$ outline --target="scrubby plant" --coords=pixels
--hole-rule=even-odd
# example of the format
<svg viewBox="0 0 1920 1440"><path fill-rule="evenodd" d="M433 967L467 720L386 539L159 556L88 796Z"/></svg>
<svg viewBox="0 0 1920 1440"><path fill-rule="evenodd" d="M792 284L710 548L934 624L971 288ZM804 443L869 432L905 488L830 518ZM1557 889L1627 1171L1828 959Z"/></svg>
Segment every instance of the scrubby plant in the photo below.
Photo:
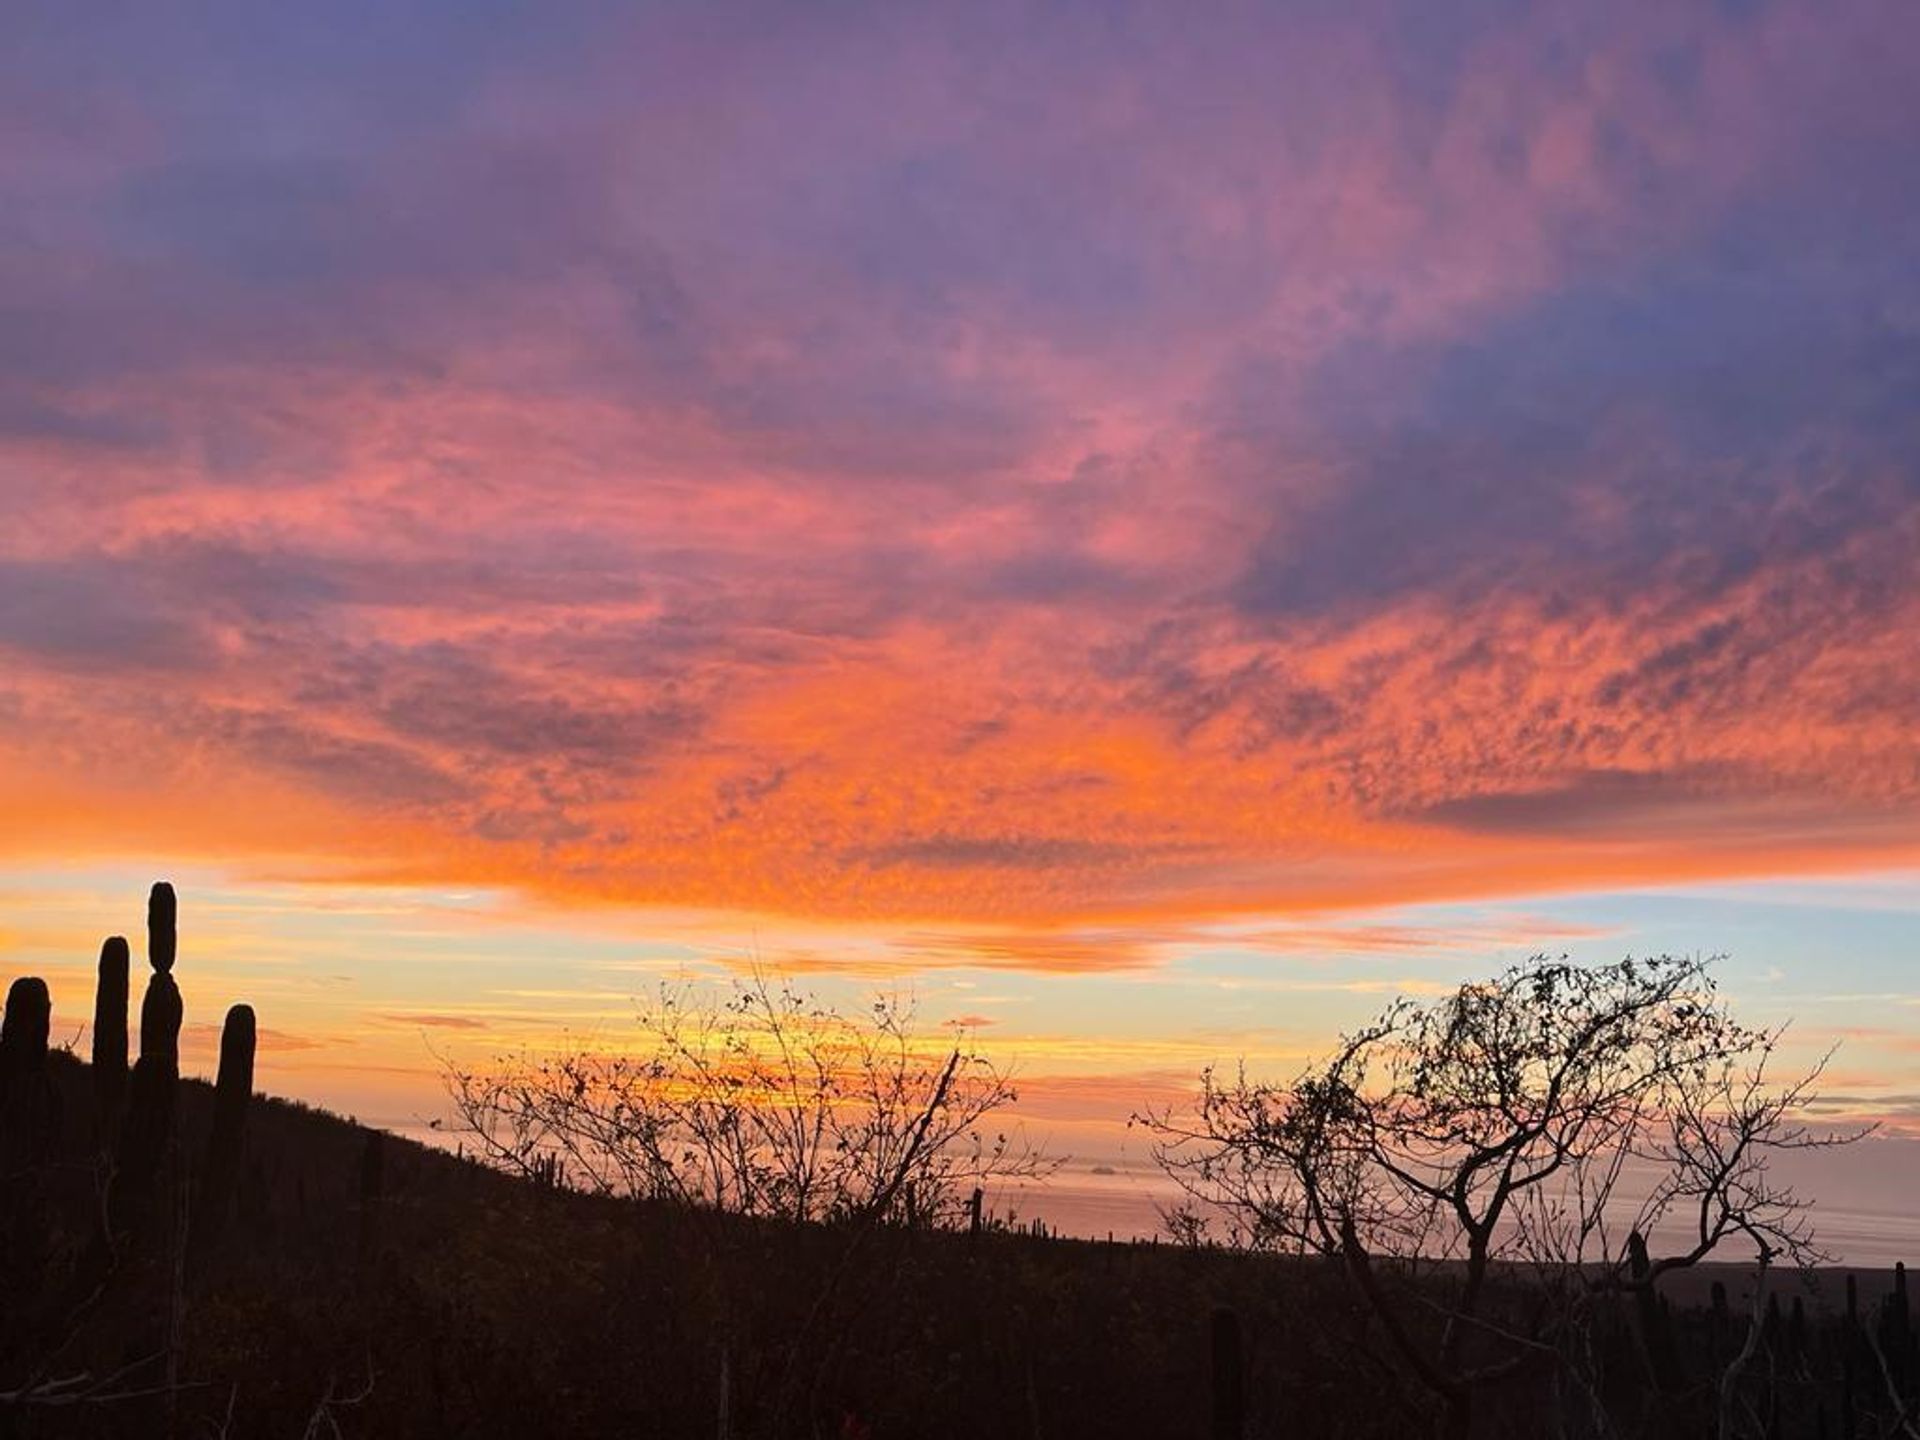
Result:
<svg viewBox="0 0 1920 1440"><path fill-rule="evenodd" d="M485 1158L514 1173L540 1179L558 1155L578 1188L784 1220L856 1220L905 1225L911 1192L913 1216L927 1223L973 1221L967 1186L990 1177L1036 1177L1051 1173L1057 1163L985 1128L988 1119L1016 1098L1009 1078L966 1042L930 1041L914 1032L910 1007L882 999L863 1018L850 1017L757 977L715 1007L700 1006L671 991L643 1013L632 1049L572 1047L555 1054L506 1057L486 1069L451 1068L447 1079L459 1122Z"/></svg>

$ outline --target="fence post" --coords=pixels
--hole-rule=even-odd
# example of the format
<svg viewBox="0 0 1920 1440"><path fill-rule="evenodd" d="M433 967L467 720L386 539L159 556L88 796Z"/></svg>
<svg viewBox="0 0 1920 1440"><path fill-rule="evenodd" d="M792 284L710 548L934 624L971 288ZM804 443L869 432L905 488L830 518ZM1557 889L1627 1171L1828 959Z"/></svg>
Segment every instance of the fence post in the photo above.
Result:
<svg viewBox="0 0 1920 1440"><path fill-rule="evenodd" d="M1212 1440L1243 1440L1245 1428L1244 1380L1240 1328L1237 1314L1231 1308L1219 1307L1213 1311L1211 1322Z"/></svg>
<svg viewBox="0 0 1920 1440"><path fill-rule="evenodd" d="M1842 1440L1856 1440L1856 1411L1855 1378L1859 1320L1856 1276L1849 1272L1845 1282L1845 1318L1841 1342L1842 1350L1842 1363L1841 1432Z"/></svg>

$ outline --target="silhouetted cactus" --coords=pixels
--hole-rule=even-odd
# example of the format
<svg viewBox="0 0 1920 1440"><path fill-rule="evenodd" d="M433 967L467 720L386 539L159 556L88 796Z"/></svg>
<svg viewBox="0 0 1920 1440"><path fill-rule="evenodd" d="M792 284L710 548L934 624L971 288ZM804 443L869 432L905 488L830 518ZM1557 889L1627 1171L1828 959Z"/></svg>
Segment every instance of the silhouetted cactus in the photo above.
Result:
<svg viewBox="0 0 1920 1440"><path fill-rule="evenodd" d="M50 993L44 980L37 977L17 977L7 991L4 1015L0 1017L0 1157L8 1172L45 1160L55 1133L55 1093L48 1073L47 1058L51 1019Z"/></svg>
<svg viewBox="0 0 1920 1440"><path fill-rule="evenodd" d="M25 975L15 979L9 987L4 1012L0 1017L0 1077L10 1084L22 1075L44 1075L51 1023L50 993L44 979Z"/></svg>
<svg viewBox="0 0 1920 1440"><path fill-rule="evenodd" d="M983 1190L976 1186L972 1192L968 1203L969 1225L969 1234L976 1237L981 1234L983 1226Z"/></svg>
<svg viewBox="0 0 1920 1440"><path fill-rule="evenodd" d="M179 1038L183 1009L181 996L171 972L176 952L174 893L171 886L161 881L153 886L148 907L149 958L153 968L142 1004L140 1024L140 1053L130 1075L127 1105L118 1148L114 1182L109 1199L109 1212L116 1229L133 1222L149 1195L172 1142L179 1070Z"/></svg>
<svg viewBox="0 0 1920 1440"><path fill-rule="evenodd" d="M92 1031L92 1077L96 1106L96 1134L103 1144L114 1132L127 1086L130 952L126 938L114 935L103 943L99 959Z"/></svg>
<svg viewBox="0 0 1920 1440"><path fill-rule="evenodd" d="M151 886L148 904L147 922L149 963L156 974L169 975L174 967L177 950L177 899L171 883L160 881Z"/></svg>
<svg viewBox="0 0 1920 1440"><path fill-rule="evenodd" d="M162 1066L178 1075L178 1039L183 1016L183 1003L176 983L170 974L150 975L143 1001L140 1024L140 1053L134 1067L136 1074L144 1061Z"/></svg>
<svg viewBox="0 0 1920 1440"><path fill-rule="evenodd" d="M195 1237L203 1244L212 1241L227 1224L239 1173L247 1109L252 1093L257 1030L254 1012L249 1005L237 1004L229 1009L223 1026L212 1123L203 1169L199 1201L194 1212Z"/></svg>

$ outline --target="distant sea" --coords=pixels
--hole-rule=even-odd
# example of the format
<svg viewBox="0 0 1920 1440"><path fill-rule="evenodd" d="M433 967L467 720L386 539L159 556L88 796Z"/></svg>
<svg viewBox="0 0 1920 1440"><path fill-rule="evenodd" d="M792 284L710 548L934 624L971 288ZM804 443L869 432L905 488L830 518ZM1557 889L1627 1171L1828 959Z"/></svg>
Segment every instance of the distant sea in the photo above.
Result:
<svg viewBox="0 0 1920 1440"><path fill-rule="evenodd" d="M1874 1137L1841 1150L1786 1153L1774 1162L1777 1177L1814 1201L1811 1216L1818 1243L1835 1264L1866 1269L1889 1267L1896 1261L1920 1264L1920 1139ZM1054 1235L1084 1239L1149 1240L1158 1235L1165 1241L1162 1210L1181 1201L1181 1192L1157 1172L1133 1167L1072 1164L1045 1181L987 1186L989 1212L1024 1227L1037 1218ZM451 1148L456 1138L416 1121L402 1123L374 1120L422 1142ZM1743 1263L1750 1258L1729 1240L1723 1252L1727 1260ZM1654 1237L1678 1243L1682 1236L1671 1226L1663 1226Z"/></svg>

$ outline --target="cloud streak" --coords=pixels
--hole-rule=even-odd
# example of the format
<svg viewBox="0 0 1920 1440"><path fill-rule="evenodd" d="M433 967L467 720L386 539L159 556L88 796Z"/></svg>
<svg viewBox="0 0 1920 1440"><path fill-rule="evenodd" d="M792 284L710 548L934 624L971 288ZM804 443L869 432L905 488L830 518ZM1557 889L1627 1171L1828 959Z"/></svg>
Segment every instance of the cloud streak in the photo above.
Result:
<svg viewBox="0 0 1920 1440"><path fill-rule="evenodd" d="M990 967L1129 969L1214 918L1654 880L1826 870L1912 859L1920 811L1920 410L1920 210L1905 179L1918 38L1908 7L1779 5L1536 10L1282 7L1198 27L1056 7L914 17L721 8L623 21L564 5L538 23L432 6L328 30L236 7L211 48L135 14L108 25L41 16L8 48L0 195L0 757L7 849L140 847L383 878L515 885L565 899L875 922Z"/></svg>

